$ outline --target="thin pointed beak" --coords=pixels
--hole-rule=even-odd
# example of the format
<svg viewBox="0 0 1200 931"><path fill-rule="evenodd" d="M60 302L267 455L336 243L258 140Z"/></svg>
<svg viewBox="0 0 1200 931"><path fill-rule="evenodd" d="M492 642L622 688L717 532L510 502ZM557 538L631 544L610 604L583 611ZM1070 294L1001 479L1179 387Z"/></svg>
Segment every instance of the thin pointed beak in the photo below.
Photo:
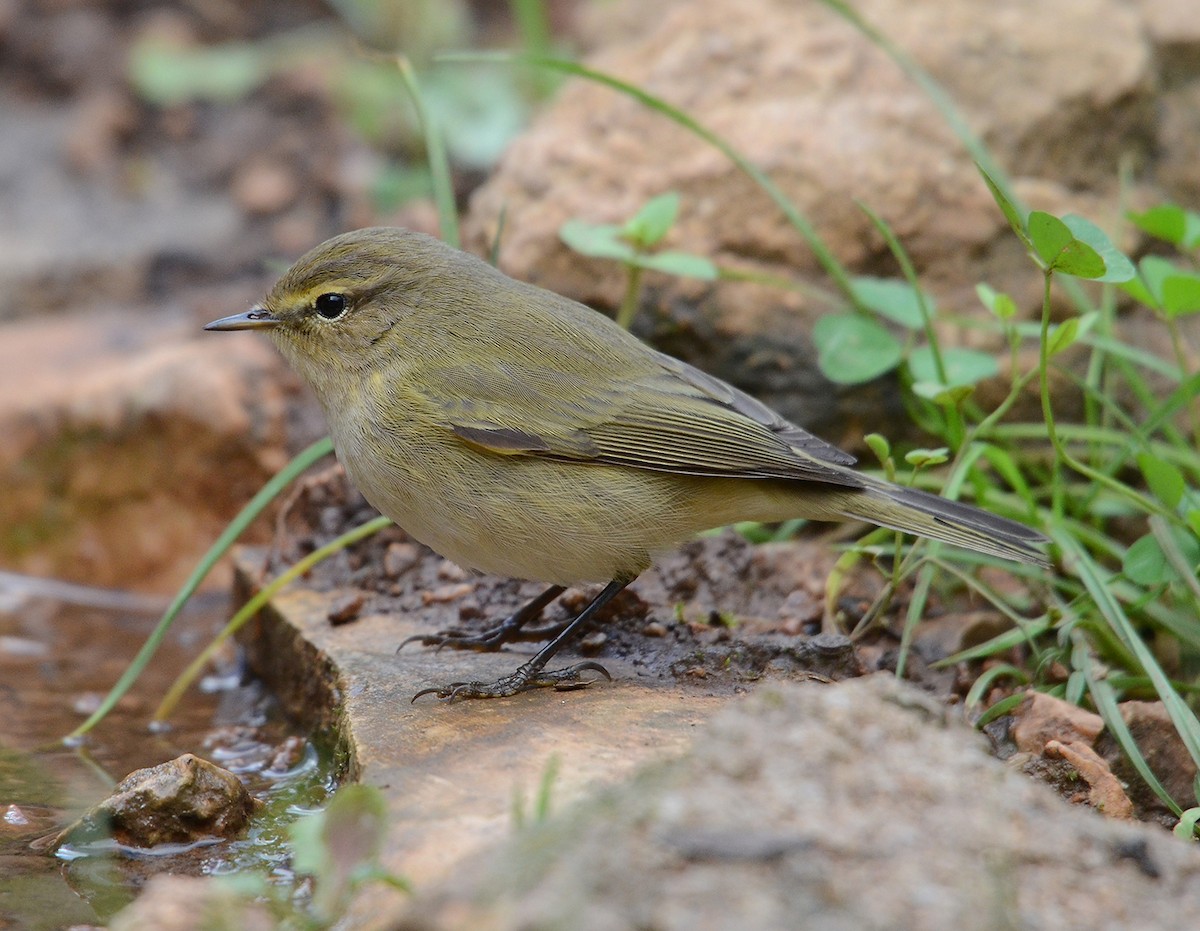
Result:
<svg viewBox="0 0 1200 931"><path fill-rule="evenodd" d="M204 330L219 331L226 331L269 328L279 325L280 320L264 308L252 308L251 310L219 319L204 326Z"/></svg>

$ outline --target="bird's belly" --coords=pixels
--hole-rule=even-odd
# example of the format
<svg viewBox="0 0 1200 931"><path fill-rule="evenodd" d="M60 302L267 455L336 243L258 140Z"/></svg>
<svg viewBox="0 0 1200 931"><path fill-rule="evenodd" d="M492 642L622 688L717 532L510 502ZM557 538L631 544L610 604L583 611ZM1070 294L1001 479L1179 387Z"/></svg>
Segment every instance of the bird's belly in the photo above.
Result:
<svg viewBox="0 0 1200 931"><path fill-rule="evenodd" d="M339 444L339 454L353 482L374 506L421 542L463 567L490 573L566 585L635 576L649 566L653 555L676 545L700 529L689 512L678 478L634 469L489 454L450 445L442 449L411 451L416 455L383 459L363 453L361 444Z"/></svg>

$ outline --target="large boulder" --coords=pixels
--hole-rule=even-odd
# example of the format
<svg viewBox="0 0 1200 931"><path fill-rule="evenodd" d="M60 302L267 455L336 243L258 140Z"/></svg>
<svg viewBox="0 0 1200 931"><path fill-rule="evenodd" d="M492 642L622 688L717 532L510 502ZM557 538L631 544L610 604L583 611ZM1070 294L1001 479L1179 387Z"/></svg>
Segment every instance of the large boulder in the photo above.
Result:
<svg viewBox="0 0 1200 931"><path fill-rule="evenodd" d="M895 262L856 200L868 205L894 227L923 279L943 304L957 311L978 309L973 286L982 279L1013 293L1027 310L1036 306L1040 283L959 141L933 103L884 52L823 4L768 0L709 0L659 5L628 3L601 7L587 31L602 37L585 63L656 94L717 133L759 165L808 217L838 259L856 273L896 275ZM717 150L656 112L599 84L573 79L531 129L511 146L494 177L475 194L465 229L470 246L484 252L503 222L500 265L511 274L601 307L616 307L624 286L624 272L613 262L581 259L558 239L558 228L569 218L610 223L626 219L647 199L670 189L682 193L682 211L668 243L740 271L793 280L805 290L726 281L713 284L650 274L638 329L665 347L745 386L786 413L838 440L884 421L895 407L894 391L857 392L848 408L815 369L810 326L831 304L812 287L832 290L810 248L767 196ZM1186 106L1165 125L1158 117L1158 86L1167 40L1147 27L1150 14L1120 0L1070 0L1048 6L1029 0L990 6L959 0L930 5L887 0L856 3L861 15L936 77L1030 202L1045 210L1074 209L1105 225L1116 218L1118 167L1127 155L1144 168L1173 166L1168 193L1188 191L1181 162L1161 150L1170 133L1187 149ZM1156 21L1170 24L1171 11L1163 0Z"/></svg>

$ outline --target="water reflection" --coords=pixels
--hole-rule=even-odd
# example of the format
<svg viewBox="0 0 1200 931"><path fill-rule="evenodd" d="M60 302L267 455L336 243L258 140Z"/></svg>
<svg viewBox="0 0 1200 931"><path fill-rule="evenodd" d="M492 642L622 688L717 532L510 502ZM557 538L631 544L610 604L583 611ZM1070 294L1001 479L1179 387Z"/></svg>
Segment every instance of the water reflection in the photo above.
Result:
<svg viewBox="0 0 1200 931"><path fill-rule="evenodd" d="M80 746L71 749L60 742L99 704L155 624L164 603L158 599L0 573L0 927L37 930L101 922L126 903L153 873L226 874L256 869L282 881L289 880L285 834L294 812L318 805L329 790L333 772L329 757L286 724L259 685L244 678L236 653L230 650L217 670L178 708L169 728L150 731L148 720L169 684L228 618L228 598L202 594L178 621L138 684ZM150 852L121 849L112 844L62 849L56 857L38 846L107 794L129 772L166 761L190 751L233 771L267 804L243 839Z"/></svg>

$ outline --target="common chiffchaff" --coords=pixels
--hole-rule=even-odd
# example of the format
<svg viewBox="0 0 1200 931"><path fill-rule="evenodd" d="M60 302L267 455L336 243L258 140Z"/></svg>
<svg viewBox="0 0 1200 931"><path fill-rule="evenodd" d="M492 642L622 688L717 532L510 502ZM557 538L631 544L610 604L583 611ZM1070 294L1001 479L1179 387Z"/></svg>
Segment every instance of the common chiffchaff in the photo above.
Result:
<svg viewBox="0 0 1200 931"><path fill-rule="evenodd" d="M364 497L413 536L465 568L553 583L542 596L477 638L451 631L422 642L474 648L499 648L570 584L607 582L587 608L514 673L493 683L465 682L427 690L444 698L506 696L534 687L576 682L585 668L608 675L596 662L545 672L550 657L585 628L594 613L651 564L653 558L702 530L738 521L861 520L1014 560L1043 564L1040 532L971 506L853 472L854 458L801 429L728 384L649 347L603 315L557 294L511 279L481 260L417 232L371 227L335 237L304 255L276 284L258 308L208 324L210 330L264 329L314 391L324 411L339 458Z"/></svg>

